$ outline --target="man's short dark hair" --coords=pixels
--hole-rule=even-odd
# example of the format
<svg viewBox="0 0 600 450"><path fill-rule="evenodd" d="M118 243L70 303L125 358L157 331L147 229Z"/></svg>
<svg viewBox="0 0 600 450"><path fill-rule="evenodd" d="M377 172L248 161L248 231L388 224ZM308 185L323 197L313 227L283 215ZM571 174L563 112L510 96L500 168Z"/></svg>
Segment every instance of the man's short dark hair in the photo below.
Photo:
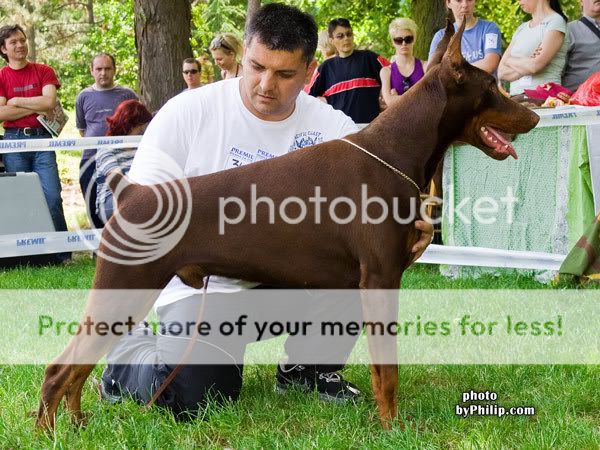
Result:
<svg viewBox="0 0 600 450"><path fill-rule="evenodd" d="M99 53L95 55L94 56L91 61L90 65L93 69L95 60L100 57L108 57L112 62L114 68L116 69L116 62L114 56L108 53Z"/></svg>
<svg viewBox="0 0 600 450"><path fill-rule="evenodd" d="M186 58L185 60L184 58L182 65L187 64L195 64L198 70L201 71L201 67L200 62L193 58Z"/></svg>
<svg viewBox="0 0 600 450"><path fill-rule="evenodd" d="M331 37L332 39L334 30L338 27L347 28L351 29L352 28L349 20L345 18L337 18L332 20L331 20L328 25L328 32L330 39Z"/></svg>
<svg viewBox="0 0 600 450"><path fill-rule="evenodd" d="M26 33L20 25L16 24L12 25L7 25L0 28L0 47L4 46L7 39L13 34L17 32L21 32L26 38ZM0 51L0 56L8 62L8 56Z"/></svg>
<svg viewBox="0 0 600 450"><path fill-rule="evenodd" d="M245 40L248 45L254 37L270 50L281 50L291 52L301 49L307 65L313 60L317 45L318 35L318 29L314 18L310 15L301 11L297 8L279 3L270 3L259 8L250 21L246 30Z"/></svg>

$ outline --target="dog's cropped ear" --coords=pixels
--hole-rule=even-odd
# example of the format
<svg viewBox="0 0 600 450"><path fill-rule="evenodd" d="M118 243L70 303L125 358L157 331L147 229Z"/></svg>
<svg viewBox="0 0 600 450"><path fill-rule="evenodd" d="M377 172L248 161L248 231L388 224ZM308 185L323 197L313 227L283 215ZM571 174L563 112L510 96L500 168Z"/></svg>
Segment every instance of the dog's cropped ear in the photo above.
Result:
<svg viewBox="0 0 600 450"><path fill-rule="evenodd" d="M442 58L446 51L449 43L451 39L455 32L453 23L449 14L446 19L446 27L442 38L438 44L435 51L430 59L427 64L427 72L434 66L441 62Z"/></svg>
<svg viewBox="0 0 600 450"><path fill-rule="evenodd" d="M464 79L465 74L464 72L466 61L462 55L461 50L461 43L466 23L466 18L464 16L460 27L452 37L442 58L442 63L450 73L457 83L462 83Z"/></svg>

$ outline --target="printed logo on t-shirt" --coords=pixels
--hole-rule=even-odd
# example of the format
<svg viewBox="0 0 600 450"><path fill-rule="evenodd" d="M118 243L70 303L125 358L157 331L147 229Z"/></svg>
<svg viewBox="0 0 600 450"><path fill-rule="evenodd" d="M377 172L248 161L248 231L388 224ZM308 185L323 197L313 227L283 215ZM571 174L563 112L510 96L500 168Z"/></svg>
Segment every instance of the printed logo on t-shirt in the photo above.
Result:
<svg viewBox="0 0 600 450"><path fill-rule="evenodd" d="M232 147L228 155L224 169L228 169L236 167L239 167L243 165L248 164L253 162L254 156L249 152L240 149L235 147Z"/></svg>
<svg viewBox="0 0 600 450"><path fill-rule="evenodd" d="M485 36L485 49L493 49L497 48L498 40L498 35L495 33L487 33Z"/></svg>
<svg viewBox="0 0 600 450"><path fill-rule="evenodd" d="M300 132L295 135L293 142L290 147L288 151L289 152L302 148L309 146L318 144L323 142L323 133L318 131L303 131L305 132Z"/></svg>
<svg viewBox="0 0 600 450"><path fill-rule="evenodd" d="M260 149L258 149L256 155L254 159L256 161L264 160L273 158L275 155L264 150Z"/></svg>
<svg viewBox="0 0 600 450"><path fill-rule="evenodd" d="M33 89L37 87L37 83L34 83L23 86L15 87L13 89L14 94L15 93L22 93Z"/></svg>
<svg viewBox="0 0 600 450"><path fill-rule="evenodd" d="M464 58L468 61L466 62L472 63L480 60L484 58L484 55L482 50L478 49L478 50L469 51L465 51L462 53Z"/></svg>

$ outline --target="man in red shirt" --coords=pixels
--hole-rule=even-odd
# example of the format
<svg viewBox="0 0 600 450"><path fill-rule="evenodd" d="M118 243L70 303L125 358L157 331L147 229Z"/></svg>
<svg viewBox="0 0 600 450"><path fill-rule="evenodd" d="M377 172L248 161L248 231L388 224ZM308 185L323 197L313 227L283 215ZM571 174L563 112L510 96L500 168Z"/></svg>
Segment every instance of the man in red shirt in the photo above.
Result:
<svg viewBox="0 0 600 450"><path fill-rule="evenodd" d="M52 138L50 134L37 119L38 114L50 114L54 108L57 100L57 88L61 87L53 69L46 65L27 61L28 50L26 34L18 24L0 27L0 55L9 63L0 70L0 118L5 130L4 140ZM67 231L62 205L61 188L55 152L19 152L17 153L4 153L3 158L7 172L34 172L38 174L56 231ZM57 255L59 262L71 258L69 253Z"/></svg>

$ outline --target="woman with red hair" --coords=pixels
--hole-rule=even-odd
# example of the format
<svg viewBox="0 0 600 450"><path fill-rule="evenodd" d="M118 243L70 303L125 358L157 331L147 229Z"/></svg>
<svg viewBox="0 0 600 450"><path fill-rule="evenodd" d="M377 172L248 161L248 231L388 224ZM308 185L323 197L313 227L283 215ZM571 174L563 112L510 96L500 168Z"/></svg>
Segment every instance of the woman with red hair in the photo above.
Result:
<svg viewBox="0 0 600 450"><path fill-rule="evenodd" d="M114 170L119 170L125 174L129 171L136 149L132 148L119 149L113 148L103 148L98 150L96 157L97 189L96 212L105 224L112 215L114 211L113 195L106 181L109 173ZM108 126L106 136L142 135L152 118L152 114L139 100L127 100L119 104L112 116L106 118Z"/></svg>

